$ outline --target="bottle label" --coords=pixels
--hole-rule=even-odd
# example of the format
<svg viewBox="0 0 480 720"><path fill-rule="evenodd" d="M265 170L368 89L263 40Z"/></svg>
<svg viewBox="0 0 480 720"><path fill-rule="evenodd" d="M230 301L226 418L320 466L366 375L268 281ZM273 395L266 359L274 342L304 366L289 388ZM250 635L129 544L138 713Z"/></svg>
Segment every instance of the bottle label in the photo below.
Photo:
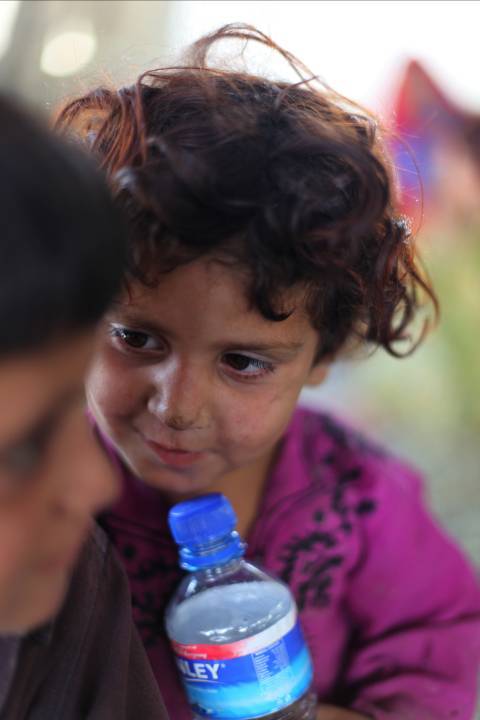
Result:
<svg viewBox="0 0 480 720"><path fill-rule="evenodd" d="M289 706L307 692L312 680L312 667L310 658L297 617L296 609L292 608L288 614L272 626L254 636L227 644L208 645L204 644L186 645L173 642L176 661L182 677L193 712L198 716L220 720L260 718Z"/></svg>

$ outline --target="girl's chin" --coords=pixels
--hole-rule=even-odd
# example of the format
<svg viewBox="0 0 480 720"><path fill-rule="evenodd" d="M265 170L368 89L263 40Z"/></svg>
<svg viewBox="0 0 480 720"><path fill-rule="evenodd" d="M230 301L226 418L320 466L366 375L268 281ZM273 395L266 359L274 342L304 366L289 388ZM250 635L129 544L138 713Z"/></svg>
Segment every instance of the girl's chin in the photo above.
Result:
<svg viewBox="0 0 480 720"><path fill-rule="evenodd" d="M139 477L150 487L164 494L168 497L175 501L184 499L209 492L212 485L211 479L200 478L166 470L165 472L160 473L150 473L140 474Z"/></svg>

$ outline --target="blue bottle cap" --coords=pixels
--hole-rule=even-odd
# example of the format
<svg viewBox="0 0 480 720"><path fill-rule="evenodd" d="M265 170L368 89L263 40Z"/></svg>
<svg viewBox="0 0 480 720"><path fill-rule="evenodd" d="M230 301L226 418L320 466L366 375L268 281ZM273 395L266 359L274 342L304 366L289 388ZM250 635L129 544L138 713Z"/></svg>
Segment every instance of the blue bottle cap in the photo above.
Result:
<svg viewBox="0 0 480 720"><path fill-rule="evenodd" d="M179 503L172 507L169 514L169 524L175 540L179 545L201 545L213 543L226 536L236 528L237 520L234 510L227 498L219 493L213 493Z"/></svg>
<svg viewBox="0 0 480 720"><path fill-rule="evenodd" d="M180 552L181 565L186 569L193 570L225 562L244 553L245 546L235 529L237 522L236 514L227 498L219 493L213 493L179 503L172 507L169 513L169 525L174 538L177 543L181 547Z"/></svg>

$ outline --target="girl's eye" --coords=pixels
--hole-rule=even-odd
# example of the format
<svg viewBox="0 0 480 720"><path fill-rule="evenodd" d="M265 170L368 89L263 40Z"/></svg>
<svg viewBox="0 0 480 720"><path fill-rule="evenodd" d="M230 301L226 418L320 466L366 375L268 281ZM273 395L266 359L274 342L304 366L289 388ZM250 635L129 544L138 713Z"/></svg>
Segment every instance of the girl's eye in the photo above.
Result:
<svg viewBox="0 0 480 720"><path fill-rule="evenodd" d="M25 476L33 474L40 464L44 450L43 444L31 440L21 444L14 448L10 449L8 453L2 458L2 463L9 472L17 476Z"/></svg>
<svg viewBox="0 0 480 720"><path fill-rule="evenodd" d="M223 362L231 369L245 376L260 376L274 371L274 367L272 363L239 353L229 353L223 356Z"/></svg>
<svg viewBox="0 0 480 720"><path fill-rule="evenodd" d="M110 329L110 334L124 345L126 345L130 348L137 350L145 349L146 350L154 350L161 349L161 344L149 334L140 331L136 331L120 326L112 325Z"/></svg>
<svg viewBox="0 0 480 720"><path fill-rule="evenodd" d="M42 423L31 435L15 445L2 452L0 460L0 464L5 471L16 478L27 478L33 476L39 469L43 463L54 428L55 422L55 418L48 418L46 422Z"/></svg>

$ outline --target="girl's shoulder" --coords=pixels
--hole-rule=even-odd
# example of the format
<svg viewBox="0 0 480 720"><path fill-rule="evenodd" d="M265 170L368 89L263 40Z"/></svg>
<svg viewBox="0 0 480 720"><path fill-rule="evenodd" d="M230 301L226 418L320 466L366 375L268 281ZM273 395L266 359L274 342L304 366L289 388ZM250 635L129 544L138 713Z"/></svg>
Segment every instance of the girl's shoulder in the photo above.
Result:
<svg viewBox="0 0 480 720"><path fill-rule="evenodd" d="M353 488L359 493L372 493L380 496L397 485L407 491L418 492L421 484L418 472L407 462L397 457L367 435L329 413L298 407L285 434L272 474L267 496L271 494L278 499L285 495L289 496L293 493L311 495L340 494L339 488Z"/></svg>
<svg viewBox="0 0 480 720"><path fill-rule="evenodd" d="M319 464L328 465L339 468L352 463L363 464L373 461L391 459L391 455L379 444L362 432L330 413L304 408L298 408L294 415L286 437L300 444L300 449L306 463L313 469Z"/></svg>
<svg viewBox="0 0 480 720"><path fill-rule="evenodd" d="M326 584L322 592L329 596L341 579L357 564L378 527L384 528L396 506L411 507L413 513L420 499L421 481L417 472L358 431L329 414L301 408L297 410L286 433L275 464L257 521L250 536L251 554L258 557L291 586L304 588L296 594L300 604L308 602L309 592L317 592Z"/></svg>

